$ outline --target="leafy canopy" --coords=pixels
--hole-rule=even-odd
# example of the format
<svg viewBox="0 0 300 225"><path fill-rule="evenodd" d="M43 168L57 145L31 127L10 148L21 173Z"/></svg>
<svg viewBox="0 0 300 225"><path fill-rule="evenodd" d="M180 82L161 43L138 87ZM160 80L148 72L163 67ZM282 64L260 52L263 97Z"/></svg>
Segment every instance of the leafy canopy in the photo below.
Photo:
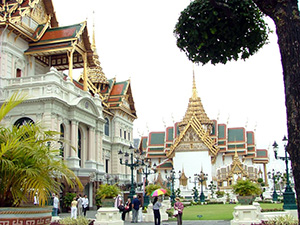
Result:
<svg viewBox="0 0 300 225"><path fill-rule="evenodd" d="M236 184L232 185L233 191L234 193L239 195L240 196L247 196L256 195L260 195L262 191L261 190L257 183L252 182L249 180L238 180Z"/></svg>
<svg viewBox="0 0 300 225"><path fill-rule="evenodd" d="M34 195L38 196L40 204L44 206L49 197L52 193L59 193L61 186L61 182L64 181L72 187L77 186L82 189L83 187L77 176L67 166L66 162L62 159L58 157L59 153L59 149L55 149L55 146L49 146L48 143L56 143L60 142L59 133L54 131L44 131L40 124L36 123L34 124L28 123L18 127L15 126L7 127L0 125L0 207L4 207L19 206L22 201L27 202L28 200L33 201ZM0 121L15 107L23 102L26 98L20 94L16 93L9 100L4 103L0 109Z"/></svg>
<svg viewBox="0 0 300 225"><path fill-rule="evenodd" d="M177 45L187 56L192 62L205 64L210 61L212 64L221 63L225 64L233 59L236 60L240 58L245 59L257 52L267 42L269 29L262 17L263 16L261 12L252 0L193 0L187 8L182 11L174 30L174 34L177 40Z"/></svg>

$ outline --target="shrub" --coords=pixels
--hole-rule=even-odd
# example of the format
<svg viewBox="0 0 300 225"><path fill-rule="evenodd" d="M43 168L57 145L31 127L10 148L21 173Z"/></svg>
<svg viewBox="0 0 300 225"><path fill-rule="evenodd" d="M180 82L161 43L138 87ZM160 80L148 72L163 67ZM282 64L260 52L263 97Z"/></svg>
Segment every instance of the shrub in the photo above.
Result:
<svg viewBox="0 0 300 225"><path fill-rule="evenodd" d="M76 197L76 194L74 193L66 193L66 194L63 198L63 200L64 206L68 208L71 207L71 202L72 202L74 197Z"/></svg>
<svg viewBox="0 0 300 225"><path fill-rule="evenodd" d="M294 217L289 214L287 215L275 217L273 218L268 221L263 221L262 223L256 224L250 224L253 225L298 225L298 221L297 218Z"/></svg>
<svg viewBox="0 0 300 225"><path fill-rule="evenodd" d="M232 185L233 191L234 193L239 195L240 196L244 196L259 195L261 194L261 190L259 186L255 183L254 183L249 180L238 180L236 184Z"/></svg>
<svg viewBox="0 0 300 225"><path fill-rule="evenodd" d="M102 184L97 190L96 196L101 199L109 198L113 198L117 196L121 192L118 186L116 185Z"/></svg>
<svg viewBox="0 0 300 225"><path fill-rule="evenodd" d="M49 225L89 225L93 224L94 220L90 220L85 217L81 216L76 219L68 217L61 219L57 222L58 221L51 222L51 224Z"/></svg>

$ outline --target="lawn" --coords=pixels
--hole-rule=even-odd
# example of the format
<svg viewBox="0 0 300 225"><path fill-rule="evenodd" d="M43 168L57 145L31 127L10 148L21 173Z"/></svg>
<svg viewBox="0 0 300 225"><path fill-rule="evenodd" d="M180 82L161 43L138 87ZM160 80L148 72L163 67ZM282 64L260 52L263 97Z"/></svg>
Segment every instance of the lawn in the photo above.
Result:
<svg viewBox="0 0 300 225"><path fill-rule="evenodd" d="M236 204L211 204L207 205L197 205L186 207L185 207L183 215L183 220L231 220L233 219L233 215L234 207L238 205ZM283 207L283 204L267 203L261 203L260 205L262 209L279 209ZM202 215L202 217L198 219L198 215ZM176 218L173 218L169 220L176 220Z"/></svg>

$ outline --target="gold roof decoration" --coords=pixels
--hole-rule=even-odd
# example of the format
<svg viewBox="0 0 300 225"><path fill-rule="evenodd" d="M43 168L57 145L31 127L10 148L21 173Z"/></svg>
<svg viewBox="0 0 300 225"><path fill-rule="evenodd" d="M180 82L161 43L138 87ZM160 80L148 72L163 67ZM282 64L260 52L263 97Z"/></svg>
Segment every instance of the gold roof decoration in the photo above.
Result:
<svg viewBox="0 0 300 225"><path fill-rule="evenodd" d="M195 81L195 76L193 71L193 81L192 96L189 100L189 102L187 110L183 119L179 124L179 128L181 132L184 128L189 122L193 116L194 115L195 115L201 124L207 127L207 132L209 132L210 133L213 122L209 119L203 107L200 97L198 97Z"/></svg>
<svg viewBox="0 0 300 225"><path fill-rule="evenodd" d="M89 67L87 71L88 77L91 82L92 82L99 92L98 93L99 95L103 84L105 85L109 83L106 77L100 64L99 55L98 57L95 41L95 27L93 22L93 32L92 45L93 55L93 59L96 65L95 67Z"/></svg>
<svg viewBox="0 0 300 225"><path fill-rule="evenodd" d="M175 140L169 151L167 153L167 157L170 158L174 157L174 156L176 149L179 145L186 134L189 128L192 127L194 131L195 131L202 141L207 147L209 149L209 153L211 156L212 163L215 163L217 155L220 149L219 148L212 139L209 134L203 127L201 123L195 114L194 113L188 123L180 133L180 134Z"/></svg>
<svg viewBox="0 0 300 225"><path fill-rule="evenodd" d="M237 149L235 149L235 154L234 154L231 166L231 170L228 175L228 177L232 177L234 173L235 174L240 174L244 177L247 177L248 179L248 173L243 167L243 165L238 156Z"/></svg>
<svg viewBox="0 0 300 225"><path fill-rule="evenodd" d="M187 183L188 179L185 174L184 171L184 169L182 169L182 171L181 175L179 179L180 183L180 185L185 186L187 186Z"/></svg>

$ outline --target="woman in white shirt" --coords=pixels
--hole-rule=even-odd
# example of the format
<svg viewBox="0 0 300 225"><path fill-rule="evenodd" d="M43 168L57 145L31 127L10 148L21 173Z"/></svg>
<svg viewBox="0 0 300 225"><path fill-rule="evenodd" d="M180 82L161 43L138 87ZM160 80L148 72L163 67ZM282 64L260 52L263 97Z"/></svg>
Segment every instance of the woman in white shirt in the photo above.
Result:
<svg viewBox="0 0 300 225"><path fill-rule="evenodd" d="M161 204L158 200L158 197L155 197L153 203L154 220L155 225L160 225L161 216L160 215L160 210L159 210L161 206Z"/></svg>

